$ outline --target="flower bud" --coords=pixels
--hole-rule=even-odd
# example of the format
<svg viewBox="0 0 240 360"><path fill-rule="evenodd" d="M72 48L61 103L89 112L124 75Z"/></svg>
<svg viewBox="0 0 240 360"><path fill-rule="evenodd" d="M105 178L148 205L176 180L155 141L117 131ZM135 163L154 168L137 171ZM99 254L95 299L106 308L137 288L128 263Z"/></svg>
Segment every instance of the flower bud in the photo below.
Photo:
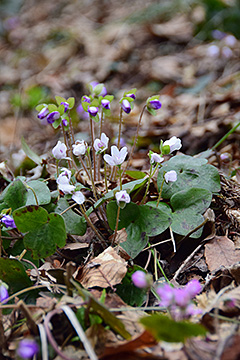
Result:
<svg viewBox="0 0 240 360"><path fill-rule="evenodd" d="M48 107L46 106L38 113L37 117L41 120L45 118L49 113Z"/></svg>
<svg viewBox="0 0 240 360"><path fill-rule="evenodd" d="M58 141L57 145L52 149L52 153L54 157L58 160L65 158L67 155L66 153L67 149L66 145L60 141Z"/></svg>
<svg viewBox="0 0 240 360"><path fill-rule="evenodd" d="M91 105L88 109L89 114L93 117L95 117L97 115L98 111L98 107L92 106Z"/></svg>
<svg viewBox="0 0 240 360"><path fill-rule="evenodd" d="M66 102L61 102L61 105L64 105L65 110L63 111L66 112L69 108L69 104Z"/></svg>
<svg viewBox="0 0 240 360"><path fill-rule="evenodd" d="M132 281L135 286L142 289L147 288L149 286L149 282L146 273L140 270L138 270L132 274Z"/></svg>
<svg viewBox="0 0 240 360"><path fill-rule="evenodd" d="M77 140L72 146L73 150L73 154L76 156L84 155L86 152L87 148L86 144L82 139L81 141Z"/></svg>
<svg viewBox="0 0 240 360"><path fill-rule="evenodd" d="M131 200L129 195L126 190L122 190L118 192L115 195L116 200L118 205L119 206L120 206L122 202L123 203L125 204L130 203Z"/></svg>
<svg viewBox="0 0 240 360"><path fill-rule="evenodd" d="M154 100L150 100L148 103L148 107L154 110L156 110L160 109L162 105L160 101L157 99L152 99Z"/></svg>
<svg viewBox="0 0 240 360"><path fill-rule="evenodd" d="M149 155L150 159L150 163L152 164L156 163L160 163L164 161L164 158L158 154L156 153L150 152Z"/></svg>
<svg viewBox="0 0 240 360"><path fill-rule="evenodd" d="M101 135L101 139L95 139L94 144L94 148L96 152L97 153L101 153L107 149L108 147L109 138L104 134L106 133L102 133Z"/></svg>
<svg viewBox="0 0 240 360"><path fill-rule="evenodd" d="M162 143L161 146L161 150L163 154L167 154L171 153L176 150L178 150L182 147L181 140L175 136L173 136L168 140Z"/></svg>
<svg viewBox="0 0 240 360"><path fill-rule="evenodd" d="M102 106L106 109L109 110L110 108L110 101L106 99L103 99L101 102Z"/></svg>
<svg viewBox="0 0 240 360"><path fill-rule="evenodd" d="M61 114L57 111L52 111L54 112L49 113L47 117L47 119L48 123L52 124L55 120L59 119L60 115Z"/></svg>
<svg viewBox="0 0 240 360"><path fill-rule="evenodd" d="M68 124L68 123L67 119L62 119L62 123L64 127L65 125L65 128Z"/></svg>
<svg viewBox="0 0 240 360"><path fill-rule="evenodd" d="M177 179L177 175L176 171L172 170L170 171L165 173L164 178L166 182L166 183L171 182L175 182Z"/></svg>
<svg viewBox="0 0 240 360"><path fill-rule="evenodd" d="M82 101L89 103L91 103L91 101L90 97L89 97L85 95L85 96L82 97Z"/></svg>
<svg viewBox="0 0 240 360"><path fill-rule="evenodd" d="M131 112L131 107L130 102L126 99L124 99L121 104L121 106L124 112L128 114L129 113Z"/></svg>

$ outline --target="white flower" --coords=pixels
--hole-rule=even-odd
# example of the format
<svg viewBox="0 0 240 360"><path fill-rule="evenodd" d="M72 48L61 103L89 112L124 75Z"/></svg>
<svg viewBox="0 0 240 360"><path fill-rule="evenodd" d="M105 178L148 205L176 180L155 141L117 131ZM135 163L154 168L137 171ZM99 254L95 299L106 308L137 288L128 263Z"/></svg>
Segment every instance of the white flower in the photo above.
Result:
<svg viewBox="0 0 240 360"><path fill-rule="evenodd" d="M171 153L176 150L178 150L182 147L181 140L175 136L172 137L168 140L163 143L163 147L167 145L170 147L170 153Z"/></svg>
<svg viewBox="0 0 240 360"><path fill-rule="evenodd" d="M112 166L116 166L121 165L124 161L127 155L127 147L123 147L120 151L116 146L112 146L111 149L111 156L106 154L104 155L104 159L108 164Z"/></svg>
<svg viewBox="0 0 240 360"><path fill-rule="evenodd" d="M177 175L176 171L172 170L170 171L165 173L164 177L166 182L166 183L171 182L175 182L177 179Z"/></svg>
<svg viewBox="0 0 240 360"><path fill-rule="evenodd" d="M66 155L67 148L65 144L60 141L58 141L57 145L52 149L52 153L54 157L58 160L65 158L66 158L67 153Z"/></svg>
<svg viewBox="0 0 240 360"><path fill-rule="evenodd" d="M131 200L129 195L126 190L122 190L118 192L115 195L116 200L118 205L119 205L120 202L123 202L127 204L128 202L129 204Z"/></svg>
<svg viewBox="0 0 240 360"><path fill-rule="evenodd" d="M58 179L59 179L63 176L66 176L69 180L70 181L72 175L71 171L64 167L60 169L60 174L58 178L57 180L57 184L59 180Z"/></svg>
<svg viewBox="0 0 240 360"><path fill-rule="evenodd" d="M80 192L82 191L77 191L73 193L72 198L76 203L80 204L80 205L84 203L85 199L84 195Z"/></svg>
<svg viewBox="0 0 240 360"><path fill-rule="evenodd" d="M160 163L164 161L164 158L159 155L160 154L155 153L151 153L150 156L150 163L152 164L156 163Z"/></svg>
<svg viewBox="0 0 240 360"><path fill-rule="evenodd" d="M70 180L68 176L63 173L61 173L57 179L57 182L59 190L61 191L65 194L70 194L75 190L75 186L70 184L69 182Z"/></svg>
<svg viewBox="0 0 240 360"><path fill-rule="evenodd" d="M106 133L102 133L101 135L101 139L95 139L94 144L94 148L97 154L101 153L107 149L108 145L109 139L105 134Z"/></svg>
<svg viewBox="0 0 240 360"><path fill-rule="evenodd" d="M81 141L77 140L75 144L72 145L73 150L73 154L76 156L83 155L86 153L87 148L86 144L82 139Z"/></svg>

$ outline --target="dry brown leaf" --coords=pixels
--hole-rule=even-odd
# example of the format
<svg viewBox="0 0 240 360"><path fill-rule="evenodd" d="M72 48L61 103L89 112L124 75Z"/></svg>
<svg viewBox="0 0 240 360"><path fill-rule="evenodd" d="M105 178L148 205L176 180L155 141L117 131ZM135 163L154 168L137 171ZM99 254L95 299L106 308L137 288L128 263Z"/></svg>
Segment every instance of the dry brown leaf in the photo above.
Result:
<svg viewBox="0 0 240 360"><path fill-rule="evenodd" d="M216 236L215 238L205 245L205 256L208 267L211 272L217 269L221 266L228 267L232 266L236 262L240 261L240 251L235 249L235 245L234 244L230 239L225 236Z"/></svg>
<svg viewBox="0 0 240 360"><path fill-rule="evenodd" d="M183 15L179 16L179 15L162 24L153 24L150 28L151 32L156 36L162 37L171 38L175 41L188 41L191 39L193 31L193 24L188 20L186 15Z"/></svg>
<svg viewBox="0 0 240 360"><path fill-rule="evenodd" d="M113 286L121 282L127 271L127 265L126 261L121 258L112 247L109 247L102 252L102 253L87 264L82 270L80 279L77 275L77 280L81 283L83 287L87 288L96 287L106 288L110 286Z"/></svg>

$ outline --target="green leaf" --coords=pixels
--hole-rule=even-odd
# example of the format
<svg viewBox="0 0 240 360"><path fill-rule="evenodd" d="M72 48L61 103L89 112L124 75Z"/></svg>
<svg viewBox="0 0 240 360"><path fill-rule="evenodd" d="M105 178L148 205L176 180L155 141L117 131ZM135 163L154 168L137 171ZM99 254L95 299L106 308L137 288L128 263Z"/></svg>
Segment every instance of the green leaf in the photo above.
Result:
<svg viewBox="0 0 240 360"><path fill-rule="evenodd" d="M15 259L4 258L0 258L0 279L4 282L9 286L9 295L11 295L21 290L29 287L33 285L32 281L30 279L27 275L24 267L21 263L21 262Z"/></svg>
<svg viewBox="0 0 240 360"><path fill-rule="evenodd" d="M198 188L191 188L189 189L183 190L174 194L171 198L170 201L172 207L175 211L177 210L186 209L190 209L194 212L198 213L202 213L210 206L212 199L212 194L209 190Z"/></svg>
<svg viewBox="0 0 240 360"><path fill-rule="evenodd" d="M129 170L125 172L127 175L134 179L142 179L147 175L143 172L141 171L131 171Z"/></svg>
<svg viewBox="0 0 240 360"><path fill-rule="evenodd" d="M65 107L62 103L62 105L59 105L58 110L57 110L60 114L61 117L64 113L65 111Z"/></svg>
<svg viewBox="0 0 240 360"><path fill-rule="evenodd" d="M101 92L103 88L104 84L101 83L97 85L94 87L94 93L95 95L99 95Z"/></svg>
<svg viewBox="0 0 240 360"><path fill-rule="evenodd" d="M132 221L130 225L126 228L127 236L127 241L121 244L121 245L129 255L133 258L137 256L145 246L148 240L148 236L155 236L160 234L166 230L170 225L172 220L171 216L170 211L166 211L161 208L155 208L148 205L139 206L139 215L136 220Z"/></svg>
<svg viewBox="0 0 240 360"><path fill-rule="evenodd" d="M66 228L66 232L73 235L79 235L81 236L85 234L87 227L86 221L85 221L84 217L77 215L74 211L70 209L61 216L63 217L65 224ZM69 207L69 205L65 198L60 198L58 202L56 207L55 212L59 214Z"/></svg>
<svg viewBox="0 0 240 360"><path fill-rule="evenodd" d="M26 188L20 179L16 179L7 187L6 192L4 196L4 201L7 205L9 207L13 210L14 210L25 205L26 204L27 196L27 190Z"/></svg>
<svg viewBox="0 0 240 360"><path fill-rule="evenodd" d="M42 205L49 204L51 200L51 194L49 189L45 182L37 180L33 180L26 183L26 187L28 188L28 193L27 200L25 205L38 205ZM36 200L33 192L34 191L37 198L38 204L36 202ZM30 188L27 187L29 186Z"/></svg>
<svg viewBox="0 0 240 360"><path fill-rule="evenodd" d="M114 98L114 96L112 95L107 95L102 99L109 100L111 102Z"/></svg>
<svg viewBox="0 0 240 360"><path fill-rule="evenodd" d="M159 170L157 183L159 188L161 186L164 173L174 169L177 173L177 181L169 183L168 184L164 183L163 187L162 196L164 199L168 199L177 192L191 188L201 188L209 190L213 193L217 193L220 189L220 177L217 169L213 166L208 164L206 159L198 158L194 158L190 156L184 155L178 155L171 158L170 160L163 164L161 169Z"/></svg>
<svg viewBox="0 0 240 360"><path fill-rule="evenodd" d="M66 235L65 224L63 218L59 215L55 213L48 214L46 210L40 207L36 206L27 206L14 211L13 216L16 225L19 230L24 233L28 233L24 237L24 243L26 248L32 251L32 255L34 259L45 257L53 254L56 250L56 246L63 247L66 241Z"/></svg>
<svg viewBox="0 0 240 360"><path fill-rule="evenodd" d="M120 284L116 286L117 290L117 294L121 297L124 302L131 306L140 306L142 305L146 298L146 289L140 289L133 285L132 280L132 275L135 271L140 270L146 272L146 271L139 266L135 265L128 269L127 273Z"/></svg>
<svg viewBox="0 0 240 360"><path fill-rule="evenodd" d="M123 209L120 209L120 213L118 226L118 230L125 228L133 221L136 220L139 215L139 206L132 202L128 203ZM107 215L108 223L111 229L114 230L116 226L116 221L118 206L116 202L117 201L112 201L107 204Z"/></svg>
<svg viewBox="0 0 240 360"><path fill-rule="evenodd" d="M72 109L74 107L75 103L75 98L74 97L70 97L67 99L67 103L69 104L69 109Z"/></svg>
<svg viewBox="0 0 240 360"><path fill-rule="evenodd" d="M35 152L30 149L25 140L23 136L21 139L21 142L22 148L24 152L32 161L38 165L41 165L42 164L42 160Z"/></svg>
<svg viewBox="0 0 240 360"><path fill-rule="evenodd" d="M35 109L37 109L35 110L39 112L45 107L47 106L44 104L41 104L37 105Z"/></svg>
<svg viewBox="0 0 240 360"><path fill-rule="evenodd" d="M66 102L66 99L60 96L55 96L56 101L58 105L61 105L61 102Z"/></svg>
<svg viewBox="0 0 240 360"><path fill-rule="evenodd" d="M187 209L178 210L172 214L172 222L171 227L173 231L174 232L180 235L186 236L187 234L203 223L204 219L204 217L200 214L194 212L191 208L187 208ZM197 238L201 236L203 228L200 228L189 237L193 238Z"/></svg>
<svg viewBox="0 0 240 360"><path fill-rule="evenodd" d="M58 111L58 107L54 104L49 104L48 107L48 109L50 113L56 111Z"/></svg>
<svg viewBox="0 0 240 360"><path fill-rule="evenodd" d="M89 107L89 103L85 101L82 101L82 106L84 111L87 112Z"/></svg>
<svg viewBox="0 0 240 360"><path fill-rule="evenodd" d="M61 118L59 118L55 120L52 124L53 128L56 129L58 128L61 122Z"/></svg>
<svg viewBox="0 0 240 360"><path fill-rule="evenodd" d="M195 324L187 321L183 321L177 322L169 318L168 316L159 314L153 314L153 315L140 319L141 324L154 336L156 340L162 340L168 342L183 342L187 339L191 337L198 336L206 336L206 330L203 326L199 324Z"/></svg>

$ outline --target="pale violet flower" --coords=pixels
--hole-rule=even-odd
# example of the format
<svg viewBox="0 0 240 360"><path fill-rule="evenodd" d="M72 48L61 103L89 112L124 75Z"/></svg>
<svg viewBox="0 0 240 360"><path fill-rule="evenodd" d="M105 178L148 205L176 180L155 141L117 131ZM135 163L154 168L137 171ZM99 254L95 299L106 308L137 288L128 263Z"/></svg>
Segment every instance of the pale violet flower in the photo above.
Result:
<svg viewBox="0 0 240 360"><path fill-rule="evenodd" d="M135 286L141 289L147 288L149 286L149 282L146 273L140 270L136 270L132 275L132 281Z"/></svg>
<svg viewBox="0 0 240 360"><path fill-rule="evenodd" d="M83 155L86 153L87 147L86 143L82 140L81 141L77 140L72 146L73 150L73 154L76 156Z"/></svg>
<svg viewBox="0 0 240 360"><path fill-rule="evenodd" d="M0 302L2 302L6 300L6 298L7 300L9 296L8 291L8 285L0 280Z"/></svg>
<svg viewBox="0 0 240 360"><path fill-rule="evenodd" d="M46 104L38 114L38 118L42 120L43 119L49 114L48 106Z"/></svg>
<svg viewBox="0 0 240 360"><path fill-rule="evenodd" d="M38 345L35 341L34 339L26 338L22 340L19 343L17 350L17 354L23 359L29 359L33 357L34 355L38 353L39 349Z"/></svg>
<svg viewBox="0 0 240 360"><path fill-rule="evenodd" d="M174 152L175 150L179 150L182 147L181 140L175 136L171 137L168 141L167 139L164 143L163 141L162 147L165 148L163 147L168 146L170 147L170 151L166 152L163 152L167 154Z"/></svg>
<svg viewBox="0 0 240 360"><path fill-rule="evenodd" d="M164 176L166 183L171 182L175 182L177 179L177 175L176 171L172 170L167 172L166 172Z"/></svg>
<svg viewBox="0 0 240 360"><path fill-rule="evenodd" d="M102 106L107 110L111 109L110 108L110 101L106 99L103 99L101 102Z"/></svg>
<svg viewBox="0 0 240 360"><path fill-rule="evenodd" d="M107 149L108 147L109 138L104 134L106 133L102 133L101 135L101 139L95 139L94 144L94 148L97 154L101 153Z"/></svg>
<svg viewBox="0 0 240 360"><path fill-rule="evenodd" d="M55 120L59 119L60 115L61 114L57 111L54 111L50 113L47 115L47 122L51 124L54 123Z"/></svg>
<svg viewBox="0 0 240 360"><path fill-rule="evenodd" d="M164 161L164 158L163 157L156 153L151 153L150 155L149 153L150 159L150 163L152 164L156 163L160 163Z"/></svg>
<svg viewBox="0 0 240 360"><path fill-rule="evenodd" d="M66 168L61 168L60 170L60 174L57 181L57 184L59 180L62 176L66 176L70 182L70 180L72 175L71 171Z"/></svg>
<svg viewBox="0 0 240 360"><path fill-rule="evenodd" d="M88 109L88 114L89 112L90 116L95 117L97 115L98 111L98 107L92 106L91 105Z"/></svg>
<svg viewBox="0 0 240 360"><path fill-rule="evenodd" d="M232 34L225 36L224 38L224 42L227 46L234 47L237 42L237 40L234 35L230 35Z"/></svg>
<svg viewBox="0 0 240 360"><path fill-rule="evenodd" d="M218 46L216 45L210 45L207 50L207 55L211 57L218 57L220 53L220 50Z"/></svg>
<svg viewBox="0 0 240 360"><path fill-rule="evenodd" d="M3 225L7 228L16 228L16 226L13 218L9 215L3 215L3 217L0 217L0 223L5 224Z"/></svg>
<svg viewBox="0 0 240 360"><path fill-rule="evenodd" d="M52 149L52 153L54 157L58 160L65 158L66 158L67 153L66 155L67 148L66 145L59 140L56 146Z"/></svg>
<svg viewBox="0 0 240 360"><path fill-rule="evenodd" d="M123 147L120 151L116 146L112 146L111 149L111 156L107 154L104 155L104 160L111 166L117 166L121 165L124 161L127 155L127 147Z"/></svg>
<svg viewBox="0 0 240 360"><path fill-rule="evenodd" d="M124 204L130 203L131 200L129 195L126 190L122 190L118 192L115 195L116 200L118 205L121 203L126 203Z"/></svg>
<svg viewBox="0 0 240 360"><path fill-rule="evenodd" d="M148 107L152 109L156 110L160 109L162 105L160 101L157 99L152 99L154 100L150 100L148 104Z"/></svg>
<svg viewBox="0 0 240 360"><path fill-rule="evenodd" d="M84 203L85 199L84 195L80 192L82 191L75 191L72 196L72 198L76 203L80 205Z"/></svg>

